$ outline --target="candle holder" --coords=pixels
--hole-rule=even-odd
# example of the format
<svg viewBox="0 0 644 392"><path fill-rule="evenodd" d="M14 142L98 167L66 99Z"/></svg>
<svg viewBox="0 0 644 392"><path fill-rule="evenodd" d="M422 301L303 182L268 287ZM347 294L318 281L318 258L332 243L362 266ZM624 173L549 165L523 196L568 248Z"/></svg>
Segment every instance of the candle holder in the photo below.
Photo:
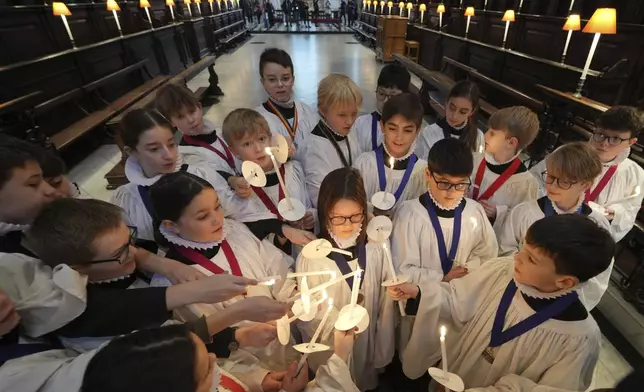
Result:
<svg viewBox="0 0 644 392"><path fill-rule="evenodd" d="M565 24L563 27L563 30L568 32L564 48L561 59L562 65L565 61L569 45L573 31L579 31L581 28L581 24L580 15L572 14L574 15L569 15Z"/></svg>
<svg viewBox="0 0 644 392"><path fill-rule="evenodd" d="M62 20L67 33L73 48L76 49L75 41L67 21L66 16L72 16L71 12L68 8L65 3L59 2L52 2L53 16L60 16Z"/></svg>
<svg viewBox="0 0 644 392"><path fill-rule="evenodd" d="M113 14L118 31L120 36L122 37L123 35L118 16L117 11L121 11L119 6L116 2L115 0L108 0L106 4L106 7L107 11L111 11Z"/></svg>
<svg viewBox="0 0 644 392"><path fill-rule="evenodd" d="M573 95L578 98L582 96L582 90L585 83L587 74L600 38L601 34L616 34L616 9L612 8L598 8L595 12L582 31L585 33L594 33L594 37L591 46L586 62L575 93Z"/></svg>

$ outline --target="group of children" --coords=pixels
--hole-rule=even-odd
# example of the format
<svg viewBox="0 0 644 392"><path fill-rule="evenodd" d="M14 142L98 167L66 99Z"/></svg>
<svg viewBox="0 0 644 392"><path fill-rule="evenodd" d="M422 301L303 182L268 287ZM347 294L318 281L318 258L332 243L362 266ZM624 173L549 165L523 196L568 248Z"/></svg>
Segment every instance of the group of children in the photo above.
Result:
<svg viewBox="0 0 644 392"><path fill-rule="evenodd" d="M0 137L0 362L0 390L41 391L287 391L373 391L395 363L401 364L409 390L428 390L427 369L449 359L449 371L461 377L467 390L531 391L539 386L582 392L588 387L598 358L601 334L589 311L596 306L608 285L615 245L632 227L643 199L644 171L627 157L644 125L644 115L631 107L614 107L600 116L590 142L564 144L531 169L525 166L523 152L539 134L538 116L525 107L503 108L491 116L485 133L478 129L479 90L470 80L456 83L445 99L445 117L425 125L419 97L409 92L410 74L394 63L382 68L376 91L377 111L357 117L362 103L362 91L347 75L331 74L319 82L317 110L293 98L294 66L287 52L272 47L261 54L258 73L269 98L255 109L236 109L227 115L219 132L203 116L202 106L185 86L166 85L156 93L156 109L131 110L120 123L128 184L116 189L110 202L88 199L65 177L64 163L51 152L10 137ZM358 269L363 273L357 285L351 277L311 296L318 314L307 319L290 307L304 286L312 288ZM352 302L354 290L359 290L357 302L366 309L368 326L343 332L333 328L341 309ZM392 219L391 237L383 244L370 240L366 228L373 217L383 215ZM315 338L333 350L310 354L302 372L293 345ZM319 237L343 252L317 258L306 257L301 248ZM282 205L286 197L305 206L300 219L288 222ZM287 345L279 344L274 320L293 318ZM252 164L266 174L265 186L258 186L241 167ZM274 158L280 134L285 139L289 158L283 164ZM439 339L440 325L450 330L442 354ZM390 248L394 271L387 267Z"/></svg>

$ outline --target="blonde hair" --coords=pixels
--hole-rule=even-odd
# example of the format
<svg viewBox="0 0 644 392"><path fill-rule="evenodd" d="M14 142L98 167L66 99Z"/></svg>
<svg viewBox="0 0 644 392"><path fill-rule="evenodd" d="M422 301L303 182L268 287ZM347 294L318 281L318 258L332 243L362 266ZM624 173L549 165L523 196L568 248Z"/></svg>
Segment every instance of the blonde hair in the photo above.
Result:
<svg viewBox="0 0 644 392"><path fill-rule="evenodd" d="M558 148L546 157L546 166L549 174L555 177L574 182L592 182L595 178L601 174L602 166L598 153L585 142L573 142L564 145Z"/></svg>
<svg viewBox="0 0 644 392"><path fill-rule="evenodd" d="M536 137L539 131L539 120L536 114L531 110L523 106L515 106L498 110L489 118L489 126L494 129L504 131L508 136L517 138L518 142L517 149L522 150L532 143Z"/></svg>
<svg viewBox="0 0 644 392"><path fill-rule="evenodd" d="M242 139L249 134L255 134L264 133L269 136L271 136L270 128L265 118L260 113L251 109L242 108L234 110L227 115L223 124L222 134L224 139L229 145Z"/></svg>
<svg viewBox="0 0 644 392"><path fill-rule="evenodd" d="M340 107L350 105L354 105L358 108L362 103L362 94L359 87L346 75L333 73L327 76L319 83L317 92L318 108L322 110L327 110L336 107Z"/></svg>

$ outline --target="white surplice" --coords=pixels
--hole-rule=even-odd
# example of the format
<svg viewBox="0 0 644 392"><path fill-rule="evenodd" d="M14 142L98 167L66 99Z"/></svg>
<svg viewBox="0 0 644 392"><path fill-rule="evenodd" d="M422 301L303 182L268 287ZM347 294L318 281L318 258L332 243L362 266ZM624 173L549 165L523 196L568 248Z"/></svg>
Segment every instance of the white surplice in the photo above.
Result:
<svg viewBox="0 0 644 392"><path fill-rule="evenodd" d="M418 378L440 360L439 326L445 322L448 332L446 342L449 371L459 375L463 379L466 389L488 387L485 392L524 391L520 384L515 383L511 389L497 388L492 387L505 376L513 374L526 378L541 385L584 392L590 384L595 366L598 360L602 334L592 316L580 321L563 321L551 319L493 350L495 361L491 364L481 355L490 343L492 325L503 294L508 284L513 278L514 264L511 258L499 258L488 262L475 272L447 283L420 282L421 298L412 335L403 356L403 370L409 378ZM504 331L535 313L523 298L521 293L516 291L505 318Z"/></svg>
<svg viewBox="0 0 644 392"><path fill-rule="evenodd" d="M336 169L344 167L343 163L336 150L330 141L324 137L311 134L307 142L307 151L303 161L308 195L313 206L317 207L319 189L322 182L328 173ZM351 131L345 139L337 142L349 165L357 160L360 152L356 137ZM349 158L349 147L346 142L350 143L351 161Z"/></svg>
<svg viewBox="0 0 644 392"><path fill-rule="evenodd" d="M539 184L530 172L526 171L512 175L487 201L496 204L496 217L493 226L496 229L501 227L508 211L517 205L525 201L538 199L539 190ZM500 175L493 172L486 166L483 179L480 185L479 198ZM485 157L485 154L474 153L474 169L471 178L473 186L469 187L468 197L472 197L475 186L476 173L481 162Z"/></svg>
<svg viewBox="0 0 644 392"><path fill-rule="evenodd" d="M435 143L445 138L444 131L437 123L434 123L423 129L417 139L417 145L416 150L418 154L425 154L418 156L426 159L431 148ZM479 129L477 131L476 152L484 152L485 140L483 132ZM451 134L452 138L459 139L458 135Z"/></svg>
<svg viewBox="0 0 644 392"><path fill-rule="evenodd" d="M231 168L227 161L220 156L215 152L204 147L191 145L181 145L179 149L184 159L184 162L191 165L197 165L206 166L216 171L222 171L232 175L236 175L235 170ZM235 167L240 165L239 161L230 150L230 146L227 145L220 134L218 134L217 140L211 144L212 147L219 151L225 156L226 156L224 145L228 148L231 153ZM208 120L204 120L204 124L205 128L203 134L211 133L216 131L214 124Z"/></svg>
<svg viewBox="0 0 644 392"><path fill-rule="evenodd" d="M612 236L616 241L620 241L633 227L644 198L644 169L634 161L628 158L631 149L627 149L614 160L608 163L603 164L602 172L595 180L590 189L593 191L611 166L617 165L617 170L594 202L604 207L610 207L615 213L610 227ZM545 188L542 178L542 173L546 170L545 159L533 167L530 171L538 180L542 188ZM640 192L638 196L628 200L615 204L612 202L617 202L634 194L639 185Z"/></svg>
<svg viewBox="0 0 644 392"><path fill-rule="evenodd" d="M362 175L368 202L370 201L374 194L380 191L380 185L376 158L376 154L373 150L362 154L354 163L354 167L360 171ZM426 161L419 158L415 164L408 182L405 188L402 192L394 207L395 212L404 201L417 198L426 191L425 176ZM396 170L392 170L386 161L385 164L385 176L387 180L385 190L393 195L396 192L402 181L406 169Z"/></svg>
<svg viewBox="0 0 644 392"><path fill-rule="evenodd" d="M444 276L437 244L437 237L426 208L419 200L415 199L404 202L397 211L394 221L392 237L392 254L394 263L400 273L411 277L411 282L417 284L422 280L441 281ZM465 199L465 205L462 212L461 234L455 258L454 265L466 267L471 272L488 260L497 256L498 247L496 237L481 205L470 199ZM448 254L452 243L454 218L438 217L442 229Z"/></svg>
<svg viewBox="0 0 644 392"><path fill-rule="evenodd" d="M375 150L373 149L372 125L372 113L369 113L359 116L356 120L350 132L355 134L358 141L359 148L361 154ZM376 141L375 145L378 146L384 142L384 134L382 130L380 121L377 121L376 136ZM416 150L418 157L426 160L428 151L419 145L417 145ZM423 121L421 125L421 130L418 137L424 133L428 132L429 125Z"/></svg>
<svg viewBox="0 0 644 392"><path fill-rule="evenodd" d="M364 297L362 305L366 308L370 318L368 329L356 337L350 366L353 375L361 391L375 389L378 384L378 374L376 369L382 368L391 362L395 350L394 319L394 303L386 296L386 292L381 283L391 278L382 246L374 243L367 243L366 248L366 268L362 275L362 285L361 292ZM346 280L326 289L328 297L334 299L333 308L319 338L319 342L333 347L333 327L341 309L350 303L351 297L351 288ZM319 259L308 259L300 254L296 263L296 272L307 272L327 270L336 272L336 278L343 274L331 257ZM301 329L304 342L309 342L327 309L325 304L317 314L314 320L308 323L299 321L297 325ZM312 288L331 280L329 275L307 276L308 287ZM331 352L325 352L309 357L314 368L316 364L325 363ZM349 263L351 270L355 270L359 264L357 258Z"/></svg>
<svg viewBox="0 0 644 392"><path fill-rule="evenodd" d="M302 161L306 152L306 143L312 130L317 124L319 120L319 114L308 105L300 101L295 100L294 104L297 111L298 123L294 141L292 139L289 132L278 116L267 110L262 104L254 109L264 117L268 123L271 132L280 134L287 138L292 140L296 150L293 158L297 160ZM290 119L289 123L292 127L294 119Z"/></svg>

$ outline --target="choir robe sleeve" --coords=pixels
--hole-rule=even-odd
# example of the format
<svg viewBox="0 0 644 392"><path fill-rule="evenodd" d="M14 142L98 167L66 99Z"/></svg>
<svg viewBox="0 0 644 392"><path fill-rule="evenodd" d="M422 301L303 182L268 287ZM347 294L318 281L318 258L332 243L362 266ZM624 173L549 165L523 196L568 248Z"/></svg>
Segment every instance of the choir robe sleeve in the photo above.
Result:
<svg viewBox="0 0 644 392"><path fill-rule="evenodd" d="M470 222L463 221L463 225L469 230L475 228L476 225L481 225L480 232L474 246L467 258L466 265L477 267L489 260L497 257L498 253L498 242L493 228L488 219L482 206L473 200L467 199L467 203L475 206L475 211L470 218ZM469 210L468 206L465 207Z"/></svg>
<svg viewBox="0 0 644 392"><path fill-rule="evenodd" d="M503 224L498 231L499 256L509 256L513 255L519 251L525 235L528 229L536 220L533 215L534 208L539 209L538 205L535 206L536 202L532 201L528 201L520 204L510 210Z"/></svg>
<svg viewBox="0 0 644 392"><path fill-rule="evenodd" d="M326 364L318 367L316 374L315 379L310 382L304 390L306 392L359 392L359 390L354 383L349 367L339 356L333 354L328 360Z"/></svg>
<svg viewBox="0 0 644 392"><path fill-rule="evenodd" d="M499 202L495 198L496 194L489 200L496 204L496 217L493 224L495 231L500 231L504 223L510 209L525 201L534 200L538 199L539 189L539 185L536 179L527 172L514 175L518 177L512 182L509 181L501 187L502 191L496 193L504 193Z"/></svg>
<svg viewBox="0 0 644 392"><path fill-rule="evenodd" d="M137 227L137 231L138 238L143 240L154 241L154 234L153 221L140 196L137 185L133 183L128 183L117 188L112 194L109 202L118 206L124 211L124 217L127 225L133 226Z"/></svg>
<svg viewBox="0 0 644 392"><path fill-rule="evenodd" d="M466 389L465 392L574 392L573 390L567 389L562 389L545 385L538 384L528 378L513 374L508 375L503 377L492 386L485 387L471 388Z"/></svg>
<svg viewBox="0 0 644 392"><path fill-rule="evenodd" d="M370 112L357 118L352 127L351 133L355 134L358 141L359 150L361 154L368 152L373 151L372 136L372 116ZM380 144L384 137L382 134L380 122L377 122L377 127L376 134L377 138L376 142L376 146Z"/></svg>
<svg viewBox="0 0 644 392"><path fill-rule="evenodd" d="M620 199L625 198L635 193L638 186L640 190L638 197L612 205L610 198L607 198L605 202L600 195L597 200L615 213L611 222L610 231L616 241L620 241L633 227L644 198L644 170L636 163L627 159L619 165L613 184L610 184L611 188L621 191ZM601 193L613 191L611 190L605 190ZM619 197L612 197L613 201Z"/></svg>

